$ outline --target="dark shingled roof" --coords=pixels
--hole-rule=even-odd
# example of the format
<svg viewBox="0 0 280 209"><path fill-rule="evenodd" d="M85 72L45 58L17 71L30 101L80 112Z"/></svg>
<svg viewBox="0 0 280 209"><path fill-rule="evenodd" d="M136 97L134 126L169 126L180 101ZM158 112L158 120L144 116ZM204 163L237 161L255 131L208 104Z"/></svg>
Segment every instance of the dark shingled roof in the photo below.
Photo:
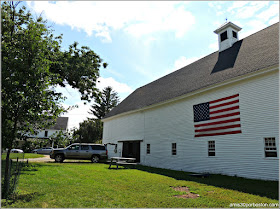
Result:
<svg viewBox="0 0 280 209"><path fill-rule="evenodd" d="M217 51L195 62L176 71L150 83L137 89L125 99L116 107L103 118L108 118L122 113L139 109L158 103L166 101L215 84L240 76L279 64L279 23L277 23L264 29L237 42L230 48L221 52Z"/></svg>
<svg viewBox="0 0 280 209"><path fill-rule="evenodd" d="M56 121L56 124L53 126L48 129L61 130L66 130L68 122L68 117L58 117Z"/></svg>

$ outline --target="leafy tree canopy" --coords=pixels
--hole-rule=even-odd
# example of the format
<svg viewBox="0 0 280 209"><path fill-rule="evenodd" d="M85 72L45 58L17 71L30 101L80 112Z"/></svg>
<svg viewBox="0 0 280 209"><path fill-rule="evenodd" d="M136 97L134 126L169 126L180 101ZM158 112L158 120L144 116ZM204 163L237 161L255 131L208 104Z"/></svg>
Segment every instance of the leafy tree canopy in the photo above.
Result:
<svg viewBox="0 0 280 209"><path fill-rule="evenodd" d="M14 141L19 133L22 134L29 132L33 133L34 131L48 126L53 124L55 119L65 110L60 103L65 99L61 93L57 93L54 88L58 85L63 87L68 84L72 87L78 90L81 94L81 99L88 101L97 96L96 81L99 76L99 69L107 66L97 54L88 47L83 46L79 49L77 41L70 45L68 50L62 51L61 46L62 40L62 36L54 36L53 31L42 17L35 18L28 12L24 6L19 8L19 2L1 2L1 22L2 26L1 30L2 60L2 99L1 103L2 111L2 146L11 148Z"/></svg>
<svg viewBox="0 0 280 209"><path fill-rule="evenodd" d="M85 143L93 143L100 142L102 139L102 135L103 125L101 121L102 120L95 119L97 120L92 119L88 119L80 123L79 129L74 130L73 134L74 142Z"/></svg>
<svg viewBox="0 0 280 209"><path fill-rule="evenodd" d="M78 48L78 43L74 42L66 51L61 51L62 36L55 37L51 28L47 26L47 22L41 17L35 18L28 12L24 6L18 8L19 2L5 2L1 2L1 37L2 55L1 59L2 63L2 85L1 92L2 98L1 102L2 118L2 147L8 149L6 160L4 183L2 197L6 199L9 189L9 154L14 142L19 138L26 133L33 133L37 130L48 127L53 124L55 119L65 110L61 104L64 98L61 93L57 93L54 87L58 85L65 87L66 83L72 87L79 90L81 94L81 99L89 101L96 95L96 81L99 76L99 69L103 63L103 68L107 66L96 53L87 47Z"/></svg>

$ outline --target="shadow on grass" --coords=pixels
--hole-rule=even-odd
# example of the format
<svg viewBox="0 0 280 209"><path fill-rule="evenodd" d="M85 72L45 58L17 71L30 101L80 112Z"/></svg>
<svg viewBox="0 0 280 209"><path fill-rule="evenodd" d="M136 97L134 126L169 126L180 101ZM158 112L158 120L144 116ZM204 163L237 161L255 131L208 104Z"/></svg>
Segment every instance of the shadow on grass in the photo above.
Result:
<svg viewBox="0 0 280 209"><path fill-rule="evenodd" d="M25 164L22 168L20 172L20 175L34 175L36 174L32 172L37 171L40 169L38 168L44 167L48 167L53 166L51 167L55 166L55 167L59 165L50 165L46 163L36 163L32 162L32 163Z"/></svg>
<svg viewBox="0 0 280 209"><path fill-rule="evenodd" d="M25 202L29 202L33 200L32 199L36 196L37 197L43 195L38 193L39 192L33 192L35 193L26 194L22 194L20 195L16 193L11 196L8 200L4 199L1 202L2 207L8 207L13 204L19 201Z"/></svg>
<svg viewBox="0 0 280 209"><path fill-rule="evenodd" d="M135 168L139 170L166 176L173 178L177 180L184 180L196 182L227 189L236 190L242 192L265 197L273 199L278 200L278 189L279 181L269 181L249 179L238 177L229 176L216 174L212 174L207 178L201 178L190 176L188 175L192 173L187 172L171 170L151 167L139 165Z"/></svg>

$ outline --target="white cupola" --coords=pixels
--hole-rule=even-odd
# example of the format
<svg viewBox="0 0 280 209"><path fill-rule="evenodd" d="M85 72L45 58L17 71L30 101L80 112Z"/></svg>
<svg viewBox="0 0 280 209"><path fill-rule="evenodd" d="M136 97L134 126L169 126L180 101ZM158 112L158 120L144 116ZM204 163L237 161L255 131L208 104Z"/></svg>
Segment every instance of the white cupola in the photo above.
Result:
<svg viewBox="0 0 280 209"><path fill-rule="evenodd" d="M238 33L242 28L236 25L231 22L227 22L225 23L213 32L216 33L218 35L219 49L220 52L225 50L231 47L234 43L238 41L239 39Z"/></svg>

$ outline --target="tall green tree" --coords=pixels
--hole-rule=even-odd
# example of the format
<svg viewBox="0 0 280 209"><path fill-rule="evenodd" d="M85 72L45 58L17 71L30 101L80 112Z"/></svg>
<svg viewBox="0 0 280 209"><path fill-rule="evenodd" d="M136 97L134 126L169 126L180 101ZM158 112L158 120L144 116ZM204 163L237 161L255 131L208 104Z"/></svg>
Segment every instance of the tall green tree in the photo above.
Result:
<svg viewBox="0 0 280 209"><path fill-rule="evenodd" d="M81 123L79 124L79 128L74 130L73 134L73 138L75 138L75 142L89 142L93 143L100 142L100 144L102 140L103 128L103 124L101 120L104 116L116 106L118 105L119 101L119 97L117 93L111 88L113 87L107 86L109 87L105 87L102 91L100 91L94 99L95 103L92 105L89 113L94 115L96 117L92 118L89 118Z"/></svg>
<svg viewBox="0 0 280 209"><path fill-rule="evenodd" d="M92 143L101 142L102 140L102 124L101 120L97 119L89 119L84 121L79 124L79 129L74 130L73 134L74 142L85 143Z"/></svg>
<svg viewBox="0 0 280 209"><path fill-rule="evenodd" d="M62 51L61 46L62 40L62 36L55 37L52 30L47 23L42 17L34 18L28 10L23 6L19 8L20 2L1 2L1 21L2 73L1 103L2 115L2 148L8 148L6 162L4 186L3 191L8 190L8 180L7 175L10 150L17 137L20 137L26 133L33 133L37 130L42 129L54 124L55 119L62 113L66 111L60 103L65 99L61 93L57 93L54 87L59 85L65 87L67 84L76 89L81 93L81 99L89 101L93 98L97 96L96 81L99 76L99 68L107 66L97 54L89 48L83 46L78 49L78 43L74 42L67 51Z"/></svg>
<svg viewBox="0 0 280 209"><path fill-rule="evenodd" d="M118 94L111 88L113 87L107 86L109 87L105 87L95 98L95 103L92 105L90 110L89 113L94 115L97 119L101 119L109 112L115 107L118 105L120 100Z"/></svg>

